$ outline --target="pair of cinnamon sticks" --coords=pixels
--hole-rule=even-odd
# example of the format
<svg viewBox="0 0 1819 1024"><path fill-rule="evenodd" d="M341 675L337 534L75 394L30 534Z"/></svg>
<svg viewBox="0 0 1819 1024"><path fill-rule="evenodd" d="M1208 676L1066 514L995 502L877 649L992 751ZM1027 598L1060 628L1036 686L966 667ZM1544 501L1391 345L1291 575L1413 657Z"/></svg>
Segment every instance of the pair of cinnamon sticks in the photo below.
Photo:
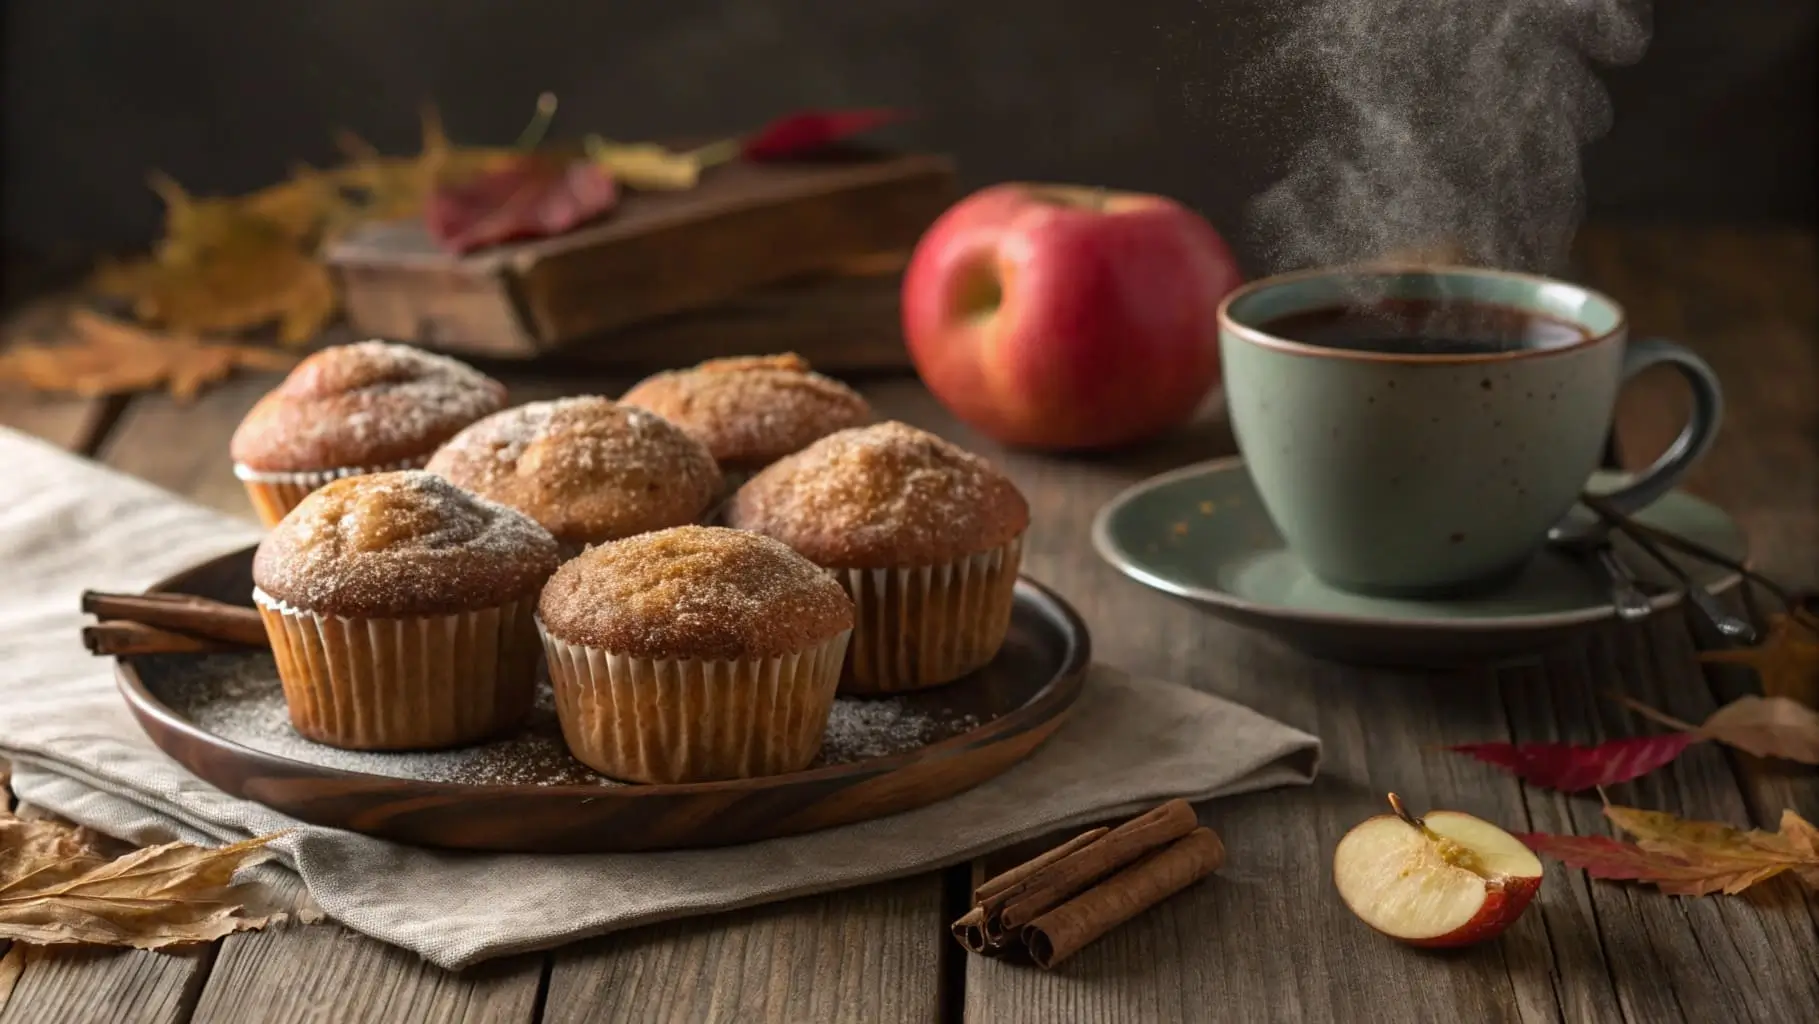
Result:
<svg viewBox="0 0 1819 1024"><path fill-rule="evenodd" d="M971 910L952 924L953 935L971 952L998 957L1026 956L1041 968L1050 969L1121 924L1216 871L1224 861L1224 846L1215 831L1200 826L1190 804L1177 798L1115 828L1099 827L978 885Z"/></svg>
<svg viewBox="0 0 1819 1024"><path fill-rule="evenodd" d="M87 591L81 597L81 610L102 620L82 629L84 644L92 654L110 656L174 653L200 653L269 646L268 637L257 610L183 594L150 594L134 595Z"/></svg>

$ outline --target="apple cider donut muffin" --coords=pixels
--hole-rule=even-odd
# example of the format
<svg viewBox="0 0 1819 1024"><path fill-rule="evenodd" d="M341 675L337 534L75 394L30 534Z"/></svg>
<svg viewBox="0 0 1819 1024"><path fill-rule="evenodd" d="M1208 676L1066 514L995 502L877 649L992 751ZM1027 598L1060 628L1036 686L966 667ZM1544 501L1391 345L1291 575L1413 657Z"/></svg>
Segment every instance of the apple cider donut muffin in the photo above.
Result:
<svg viewBox="0 0 1819 1024"><path fill-rule="evenodd" d="M776 541L746 532L687 525L599 545L561 566L542 591L538 614L563 734L573 756L608 776L632 781L667 783L751 777L800 770L812 762L821 744L853 621L853 606L840 586L819 568Z"/></svg>
<svg viewBox="0 0 1819 1024"><path fill-rule="evenodd" d="M832 434L757 474L736 492L727 509L728 525L772 536L838 576L854 601L858 619L841 690L856 693L882 693L940 685L976 670L994 657L1008 630L1023 535L1029 523L1028 503L1012 482L983 459L926 432L894 421Z"/></svg>
<svg viewBox="0 0 1819 1024"><path fill-rule="evenodd" d="M693 523L707 513L719 495L721 480L715 461L698 441L657 415L594 395L528 404L496 413L466 428L435 453L426 468L469 492L520 510L550 530L571 557L590 545L654 530Z"/></svg>
<svg viewBox="0 0 1819 1024"><path fill-rule="evenodd" d="M849 387L811 370L807 362L795 354L710 360L689 369L659 373L637 384L620 401L658 413L700 440L729 476L741 478L835 431L869 423L873 415L866 401Z"/></svg>
<svg viewBox="0 0 1819 1024"><path fill-rule="evenodd" d="M324 349L302 360L279 386L254 405L235 431L230 446L234 466L265 526L272 526L309 493L332 479L389 470L420 468L443 442L471 423L504 407L507 396L503 385L460 362L403 345L370 341Z"/></svg>
<svg viewBox="0 0 1819 1024"><path fill-rule="evenodd" d="M364 475L333 481L304 498L260 543L254 562L255 600L272 643L292 723L299 733L318 742L351 749L437 748L476 742L517 723L532 705L539 652L534 611L539 590L560 563L556 543L546 530L518 511L472 496L433 474L416 470Z"/></svg>

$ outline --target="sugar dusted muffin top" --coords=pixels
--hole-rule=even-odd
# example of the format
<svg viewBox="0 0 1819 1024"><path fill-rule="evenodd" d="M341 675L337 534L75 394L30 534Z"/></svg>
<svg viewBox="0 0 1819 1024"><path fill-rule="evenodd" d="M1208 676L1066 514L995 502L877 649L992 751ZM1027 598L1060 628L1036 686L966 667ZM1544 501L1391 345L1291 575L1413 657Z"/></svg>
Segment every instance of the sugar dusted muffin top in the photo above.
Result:
<svg viewBox="0 0 1819 1024"><path fill-rule="evenodd" d="M870 422L873 413L863 397L837 381L814 372L799 355L784 355L714 359L688 369L659 373L635 385L620 401L651 410L680 426L701 441L720 464L729 471L753 471L828 434Z"/></svg>
<svg viewBox="0 0 1819 1024"><path fill-rule="evenodd" d="M853 604L835 579L779 542L747 532L715 527L686 526L645 534L597 546L564 564L543 589L538 612L546 632L562 641L637 658L723 661L773 657L806 650L854 626Z"/></svg>
<svg viewBox="0 0 1819 1024"><path fill-rule="evenodd" d="M1028 503L1012 482L987 461L927 432L895 421L835 433L759 472L736 493L727 510L728 525L773 536L822 566L833 568L880 568L943 564L1001 547L1022 534L1029 524Z"/></svg>
<svg viewBox="0 0 1819 1024"><path fill-rule="evenodd" d="M253 565L254 584L269 597L313 613L363 618L390 618L443 615L489 608L535 594L559 564L557 542L544 528L514 509L475 497L427 471L411 470L343 478L319 488L282 519L258 546Z"/></svg>
<svg viewBox="0 0 1819 1024"><path fill-rule="evenodd" d="M505 386L459 361L406 346L376 340L323 349L302 360L279 386L258 401L236 429L229 449L235 462L259 472L298 472L349 467L382 467L425 457L471 422L505 407Z"/></svg>
<svg viewBox="0 0 1819 1024"><path fill-rule="evenodd" d="M596 395L532 403L499 412L468 427L437 451L426 468L471 492L525 512L562 541L575 545L604 541L696 521L718 497L721 476L713 458L699 442L659 416Z"/></svg>

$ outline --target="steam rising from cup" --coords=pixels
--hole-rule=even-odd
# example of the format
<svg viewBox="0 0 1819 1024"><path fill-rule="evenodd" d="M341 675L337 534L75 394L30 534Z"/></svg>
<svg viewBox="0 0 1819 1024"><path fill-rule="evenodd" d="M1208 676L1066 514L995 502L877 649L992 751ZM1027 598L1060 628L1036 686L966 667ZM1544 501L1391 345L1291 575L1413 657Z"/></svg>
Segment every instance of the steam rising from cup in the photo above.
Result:
<svg viewBox="0 0 1819 1024"><path fill-rule="evenodd" d="M1280 13L1286 34L1245 82L1248 89L1283 88L1312 80L1313 121L1298 133L1307 138L1280 179L1250 204L1249 217L1270 271L1405 257L1551 273L1562 271L1585 204L1579 150L1608 131L1612 111L1593 64L1626 64L1641 58L1650 34L1649 0L1306 0Z"/></svg>

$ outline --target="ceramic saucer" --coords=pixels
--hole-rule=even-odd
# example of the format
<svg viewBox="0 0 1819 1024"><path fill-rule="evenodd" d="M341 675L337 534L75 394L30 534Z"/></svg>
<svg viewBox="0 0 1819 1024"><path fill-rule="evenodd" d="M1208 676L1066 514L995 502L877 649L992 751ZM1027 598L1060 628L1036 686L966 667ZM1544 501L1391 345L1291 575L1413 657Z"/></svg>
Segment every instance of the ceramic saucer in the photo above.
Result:
<svg viewBox="0 0 1819 1024"><path fill-rule="evenodd" d="M1614 618L1607 581L1594 566L1551 549L1542 551L1514 582L1494 592L1461 599L1415 600L1369 597L1337 590L1316 579L1284 545L1256 492L1241 459L1233 457L1187 467L1141 482L1110 501L1095 518L1092 541L1100 554L1127 575L1154 588L1198 603L1222 618L1270 633L1309 653L1351 663L1439 667L1523 659L1566 642L1588 625ZM1747 548L1740 529L1721 509L1683 492L1673 492L1637 517L1743 561ZM1682 600L1666 571L1624 538L1616 539L1618 553L1660 612ZM1683 558L1680 563L1693 580L1716 594L1737 584L1737 574L1702 561ZM1599 473L1589 485L1594 492L1613 490L1626 479L1621 473Z"/></svg>

